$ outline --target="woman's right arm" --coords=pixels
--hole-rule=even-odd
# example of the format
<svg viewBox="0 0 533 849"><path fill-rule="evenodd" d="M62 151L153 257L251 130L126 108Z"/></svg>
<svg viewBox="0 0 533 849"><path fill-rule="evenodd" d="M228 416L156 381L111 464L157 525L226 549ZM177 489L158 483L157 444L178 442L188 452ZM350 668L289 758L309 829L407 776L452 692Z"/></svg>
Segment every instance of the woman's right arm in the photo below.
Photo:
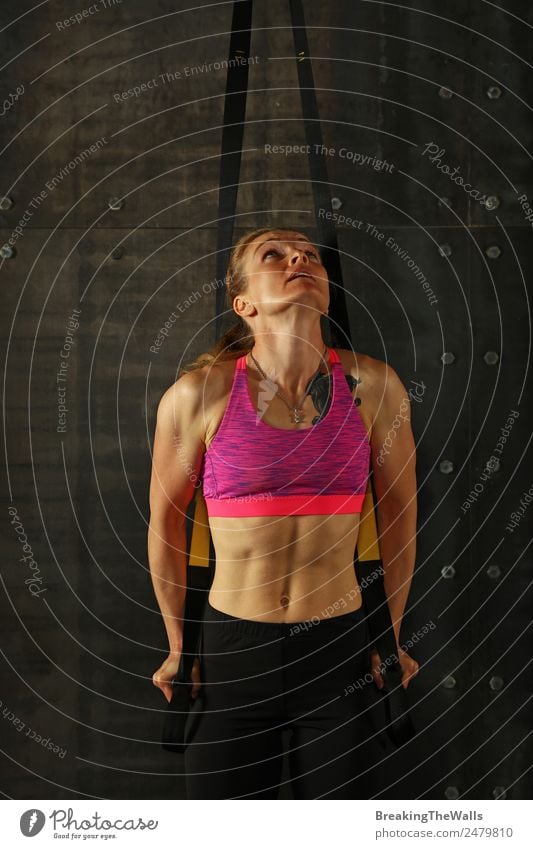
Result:
<svg viewBox="0 0 533 849"><path fill-rule="evenodd" d="M169 653L153 676L153 683L162 690L168 702L172 696L172 681L178 670L183 640L183 621L187 580L186 511L194 493L205 447L205 417L204 370L199 369L194 372L184 374L163 395L158 406L154 441L149 499L150 503L150 515L148 533L148 559L155 595L162 614L169 642Z"/></svg>

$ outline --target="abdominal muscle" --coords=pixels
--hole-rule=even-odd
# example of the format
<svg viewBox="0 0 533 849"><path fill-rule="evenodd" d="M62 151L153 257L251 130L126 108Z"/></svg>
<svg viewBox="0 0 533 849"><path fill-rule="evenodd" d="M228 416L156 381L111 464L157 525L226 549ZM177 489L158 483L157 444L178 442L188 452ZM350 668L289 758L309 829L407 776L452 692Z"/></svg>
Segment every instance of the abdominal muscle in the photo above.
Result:
<svg viewBox="0 0 533 849"><path fill-rule="evenodd" d="M208 598L212 607L238 618L272 622L297 622L316 618L323 619L357 610L363 604L354 568L354 555L359 525L359 514L337 514L333 515L270 516L260 517L210 517L210 527L216 555L216 571Z"/></svg>

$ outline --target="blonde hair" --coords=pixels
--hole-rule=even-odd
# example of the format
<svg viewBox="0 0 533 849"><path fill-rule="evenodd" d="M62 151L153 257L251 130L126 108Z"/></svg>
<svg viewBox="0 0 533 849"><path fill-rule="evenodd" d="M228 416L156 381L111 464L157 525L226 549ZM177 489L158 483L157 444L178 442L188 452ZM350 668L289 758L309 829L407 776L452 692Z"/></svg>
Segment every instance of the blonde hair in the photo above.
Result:
<svg viewBox="0 0 533 849"><path fill-rule="evenodd" d="M181 368L178 377L183 374L213 363L235 359L252 349L254 342L252 327L239 315L236 322L215 344L212 348ZM259 236L268 233L302 233L305 237L303 231L282 227L280 228L257 228L241 236L235 244L231 252L225 277L226 299L226 308L232 309L234 298L244 292L246 288L247 281L244 271L244 257L249 244Z"/></svg>

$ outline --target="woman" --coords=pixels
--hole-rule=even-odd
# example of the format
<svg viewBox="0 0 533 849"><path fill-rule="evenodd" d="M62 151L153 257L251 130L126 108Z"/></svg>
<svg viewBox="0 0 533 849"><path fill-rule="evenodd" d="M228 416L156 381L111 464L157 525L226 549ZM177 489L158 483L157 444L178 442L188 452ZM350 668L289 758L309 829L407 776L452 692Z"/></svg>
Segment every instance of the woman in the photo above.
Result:
<svg viewBox="0 0 533 849"><path fill-rule="evenodd" d="M200 650L193 674L196 700L188 720L185 760L188 798L276 798L279 792L283 729L290 729L289 763L294 798L353 798L358 768L357 749L366 731L357 702L357 687L348 687L367 673L369 660L361 594L353 564L361 508L372 462L379 505L380 548L385 572L384 582L397 642L415 560L416 502L415 448L408 415L403 414L390 449L382 449L399 410L409 410L407 393L395 371L382 361L344 349L328 348L323 342L320 319L329 311L329 281L318 250L303 233L284 228L255 230L241 238L233 248L226 279L227 295L239 321L210 352L191 365L165 393L158 406L150 497L151 513L148 543L151 574L170 643L168 656L152 678L170 701L171 684L179 665L186 584L186 548L185 515L197 481L201 479L216 556L216 571L208 598ZM405 687L419 665L399 648ZM377 652L372 652L372 673L377 686L383 686Z"/></svg>

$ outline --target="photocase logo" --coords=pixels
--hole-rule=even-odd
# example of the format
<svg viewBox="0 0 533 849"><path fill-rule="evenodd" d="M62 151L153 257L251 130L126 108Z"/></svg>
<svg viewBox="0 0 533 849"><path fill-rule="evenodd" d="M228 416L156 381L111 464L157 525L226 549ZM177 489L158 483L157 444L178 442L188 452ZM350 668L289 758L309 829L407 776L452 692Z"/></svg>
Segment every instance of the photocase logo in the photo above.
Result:
<svg viewBox="0 0 533 849"><path fill-rule="evenodd" d="M267 403L273 399L277 392L278 387L274 380L268 377L262 379L259 384L258 401L258 407L259 411L256 416L256 423L257 425L267 411Z"/></svg>
<svg viewBox="0 0 533 849"><path fill-rule="evenodd" d="M35 809L29 809L23 813L20 819L20 827L21 831L24 836L32 837L38 834L43 828L46 819L44 814L41 810Z"/></svg>

